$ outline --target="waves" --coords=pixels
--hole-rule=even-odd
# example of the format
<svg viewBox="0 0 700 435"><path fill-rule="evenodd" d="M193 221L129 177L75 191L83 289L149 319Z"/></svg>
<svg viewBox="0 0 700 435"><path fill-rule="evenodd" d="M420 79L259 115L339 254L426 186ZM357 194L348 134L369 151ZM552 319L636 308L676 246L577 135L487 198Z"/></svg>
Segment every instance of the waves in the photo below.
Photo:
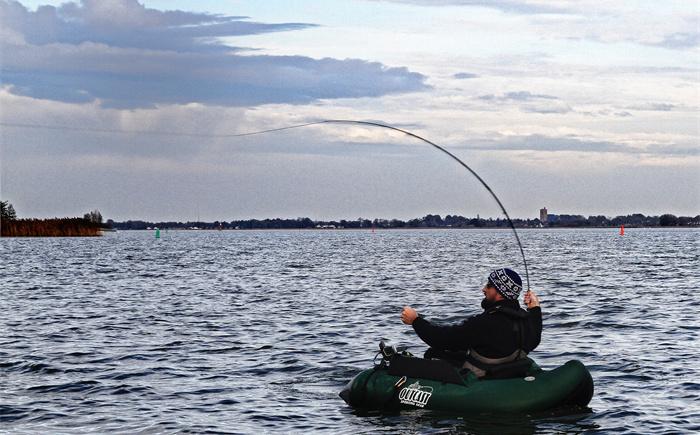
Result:
<svg viewBox="0 0 700 435"><path fill-rule="evenodd" d="M457 322L479 309L481 284L489 269L510 260L501 251L509 236L499 230L445 231L206 232L174 234L154 244L149 233L122 232L91 240L60 239L2 240L2 310L0 346L0 421L7 432L289 432L320 431L337 433L456 432L500 433L689 432L700 430L700 369L696 355L700 339L700 302L697 254L700 231L630 230L622 241L603 230L563 231L527 231L522 235L532 264L531 277L544 306L543 344L530 356L547 369L576 358L590 367L597 387L589 415L494 417L482 416L444 416L420 411L391 415L364 415L347 408L336 394L355 373L370 366L379 339L388 339L420 356L426 347L398 320L401 307L409 303L429 318Z"/></svg>

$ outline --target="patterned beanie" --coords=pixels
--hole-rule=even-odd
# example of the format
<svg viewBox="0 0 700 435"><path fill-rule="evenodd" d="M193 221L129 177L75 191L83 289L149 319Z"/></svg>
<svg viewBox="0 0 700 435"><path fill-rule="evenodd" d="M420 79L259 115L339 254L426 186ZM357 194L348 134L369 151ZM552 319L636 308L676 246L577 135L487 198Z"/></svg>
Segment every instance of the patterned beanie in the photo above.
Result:
<svg viewBox="0 0 700 435"><path fill-rule="evenodd" d="M512 300L517 300L522 289L522 281L519 275L511 269L503 268L502 269L498 269L491 272L488 278L488 282L496 288L496 289L504 298Z"/></svg>

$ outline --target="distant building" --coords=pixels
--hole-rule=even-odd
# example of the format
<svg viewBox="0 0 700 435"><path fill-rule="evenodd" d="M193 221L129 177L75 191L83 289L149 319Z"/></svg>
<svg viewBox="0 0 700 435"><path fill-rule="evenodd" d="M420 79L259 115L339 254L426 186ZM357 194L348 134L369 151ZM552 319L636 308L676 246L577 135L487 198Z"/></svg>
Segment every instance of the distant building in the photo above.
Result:
<svg viewBox="0 0 700 435"><path fill-rule="evenodd" d="M548 214L546 206L545 208L540 208L540 218L539 216L540 223L544 224L548 222Z"/></svg>

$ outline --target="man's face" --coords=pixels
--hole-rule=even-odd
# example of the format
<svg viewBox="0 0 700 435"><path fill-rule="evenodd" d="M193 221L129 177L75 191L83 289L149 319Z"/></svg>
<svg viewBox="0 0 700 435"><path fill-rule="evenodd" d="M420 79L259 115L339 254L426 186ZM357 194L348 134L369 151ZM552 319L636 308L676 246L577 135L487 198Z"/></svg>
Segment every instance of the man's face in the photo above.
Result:
<svg viewBox="0 0 700 435"><path fill-rule="evenodd" d="M492 302L496 301L500 299L500 295L494 286L492 286L487 282L482 289L485 299L491 302Z"/></svg>

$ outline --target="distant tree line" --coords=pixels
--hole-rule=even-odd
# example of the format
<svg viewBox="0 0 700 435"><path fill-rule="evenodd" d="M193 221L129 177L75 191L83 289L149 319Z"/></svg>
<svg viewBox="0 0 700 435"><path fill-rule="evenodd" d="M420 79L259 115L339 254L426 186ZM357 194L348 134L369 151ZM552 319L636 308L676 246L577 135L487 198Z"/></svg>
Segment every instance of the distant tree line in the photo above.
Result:
<svg viewBox="0 0 700 435"><path fill-rule="evenodd" d="M206 222L200 221L192 222L167 221L155 222L136 220L117 222L109 219L106 226L121 230L140 230L152 228L169 229L309 229L320 228L345 228L349 229L372 228L501 228L509 227L506 219L500 218L471 218L455 215L448 215L443 218L439 215L430 215L405 221L397 219L372 219L360 218L353 220L313 220L307 217L291 219L273 218ZM547 222L542 222L538 219L513 219L513 224L519 228L558 227L617 227L623 225L630 227L639 227L700 226L700 215L693 217L677 216L670 214L658 216L648 216L637 214L609 218L604 216L563 215L549 215Z"/></svg>
<svg viewBox="0 0 700 435"><path fill-rule="evenodd" d="M360 218L352 220L313 220L307 217L301 217L293 219L255 219L205 222L201 221L193 222L166 221L154 222L135 220L116 222L110 219L105 224L99 210L90 211L81 218L18 219L14 207L7 201L0 201L0 235L5 236L27 237L32 236L99 236L103 229L112 228L122 230L143 230L151 228L170 229L295 229L334 228L361 229L378 228L382 229L399 228L508 228L508 221L502 218L469 218L457 215L443 216L430 214L423 217L405 221L397 219L374 219ZM669 214L658 216L647 216L639 213L611 218L601 215L584 217L583 215L553 214L548 215L547 222L542 222L538 219L513 219L513 224L519 228L560 227L617 227L623 225L630 227L700 227L700 215L692 217Z"/></svg>
<svg viewBox="0 0 700 435"><path fill-rule="evenodd" d="M700 215L692 217L684 216L678 217L672 214L664 214L660 216L646 216L640 213L610 218L601 215L585 217L581 215L549 215L546 226L555 227L600 227L619 226L624 225L628 227L647 227L696 226L700 226Z"/></svg>

